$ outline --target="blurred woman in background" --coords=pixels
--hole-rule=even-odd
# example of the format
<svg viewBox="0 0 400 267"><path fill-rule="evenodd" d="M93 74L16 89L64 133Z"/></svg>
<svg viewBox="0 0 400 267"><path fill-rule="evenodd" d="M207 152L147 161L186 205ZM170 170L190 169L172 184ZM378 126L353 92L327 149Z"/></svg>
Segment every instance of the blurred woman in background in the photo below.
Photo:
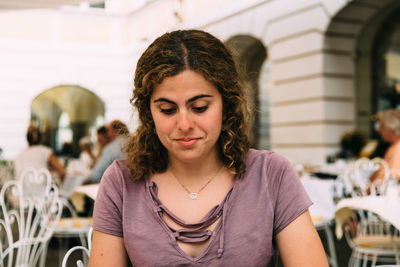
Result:
<svg viewBox="0 0 400 267"><path fill-rule="evenodd" d="M15 176L17 180L24 170L28 168L33 168L37 169L42 168L46 168L55 173L62 183L66 173L65 169L59 161L51 148L48 147L41 144L42 138L42 134L39 127L35 125L31 124L28 128L26 136L29 146L17 155L14 161L15 171Z"/></svg>

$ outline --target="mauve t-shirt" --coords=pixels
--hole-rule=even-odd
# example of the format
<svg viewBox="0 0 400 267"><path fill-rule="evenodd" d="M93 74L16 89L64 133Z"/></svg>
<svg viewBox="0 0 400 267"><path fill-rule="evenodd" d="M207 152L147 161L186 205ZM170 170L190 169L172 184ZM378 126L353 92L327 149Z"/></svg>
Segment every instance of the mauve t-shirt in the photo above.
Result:
<svg viewBox="0 0 400 267"><path fill-rule="evenodd" d="M246 157L247 170L243 176L235 181L232 189L224 202L224 220L219 220L218 224L212 233L208 245L198 257L194 258L184 253L177 244L175 236L158 214L159 210L156 206L149 190L149 183L144 179L133 181L129 178L129 173L122 160L116 161L107 169L102 179L95 203L93 219L93 229L123 238L125 247L131 263L136 266L269 266L276 249L274 239L275 235L306 210L312 203L305 191L294 169L288 160L274 152L250 149ZM223 252L221 256L217 254L222 245Z"/></svg>

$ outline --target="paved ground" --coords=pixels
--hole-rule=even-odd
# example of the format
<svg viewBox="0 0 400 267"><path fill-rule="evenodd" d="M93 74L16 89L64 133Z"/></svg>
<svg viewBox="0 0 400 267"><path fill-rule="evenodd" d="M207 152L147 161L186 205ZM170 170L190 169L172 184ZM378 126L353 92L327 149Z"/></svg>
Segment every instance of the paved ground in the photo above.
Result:
<svg viewBox="0 0 400 267"><path fill-rule="evenodd" d="M344 238L340 240L335 239L335 245L338 261L339 267L346 267L351 253L351 249L348 246ZM53 238L50 243L49 248L48 254L47 256L46 267L56 267L61 266L61 259L59 265L58 256L60 244L59 240ZM72 247L80 244L80 240L75 238L71 238L67 240L63 240L65 247L63 254L65 253L68 247ZM76 259L80 259L83 255L81 253L77 253L72 256L69 262L68 266L76 266ZM325 247L326 244L326 239L325 235L323 231L320 231L320 237ZM334 231L333 225L331 230Z"/></svg>

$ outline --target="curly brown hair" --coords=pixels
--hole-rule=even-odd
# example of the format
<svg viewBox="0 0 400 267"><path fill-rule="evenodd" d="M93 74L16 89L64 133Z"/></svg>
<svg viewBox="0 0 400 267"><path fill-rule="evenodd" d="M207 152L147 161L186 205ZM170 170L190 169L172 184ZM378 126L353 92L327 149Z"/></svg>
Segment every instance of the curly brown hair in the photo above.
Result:
<svg viewBox="0 0 400 267"><path fill-rule="evenodd" d="M191 70L200 74L217 88L222 97L223 105L223 127L218 142L219 152L222 163L234 174L239 177L245 172L246 168L244 158L249 149L248 126L248 121L249 114L246 101L236 65L231 53L223 43L211 34L198 30L179 30L161 35L147 48L138 61L135 74L133 96L130 101L137 109L140 122L135 134L131 136L126 147L127 158L126 162L131 174L132 179L140 179L151 173L157 173L165 171L168 166L168 152L160 142L155 131L155 127L150 110L150 99L155 87L168 77L174 76L185 70Z"/></svg>

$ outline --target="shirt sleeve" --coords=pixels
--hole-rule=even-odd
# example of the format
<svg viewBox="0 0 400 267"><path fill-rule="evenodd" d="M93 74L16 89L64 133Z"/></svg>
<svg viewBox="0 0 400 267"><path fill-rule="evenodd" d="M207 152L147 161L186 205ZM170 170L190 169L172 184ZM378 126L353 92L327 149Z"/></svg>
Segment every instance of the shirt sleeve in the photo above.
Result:
<svg viewBox="0 0 400 267"><path fill-rule="evenodd" d="M275 176L273 189L275 192L274 225L274 234L277 234L311 206L312 203L303 186L294 168L286 158L279 156L272 164L271 169L275 170L274 176Z"/></svg>
<svg viewBox="0 0 400 267"><path fill-rule="evenodd" d="M106 171L100 183L100 185L94 206L93 221L93 229L102 232L121 237L123 236L122 227L123 186L124 180L124 173L115 161Z"/></svg>

